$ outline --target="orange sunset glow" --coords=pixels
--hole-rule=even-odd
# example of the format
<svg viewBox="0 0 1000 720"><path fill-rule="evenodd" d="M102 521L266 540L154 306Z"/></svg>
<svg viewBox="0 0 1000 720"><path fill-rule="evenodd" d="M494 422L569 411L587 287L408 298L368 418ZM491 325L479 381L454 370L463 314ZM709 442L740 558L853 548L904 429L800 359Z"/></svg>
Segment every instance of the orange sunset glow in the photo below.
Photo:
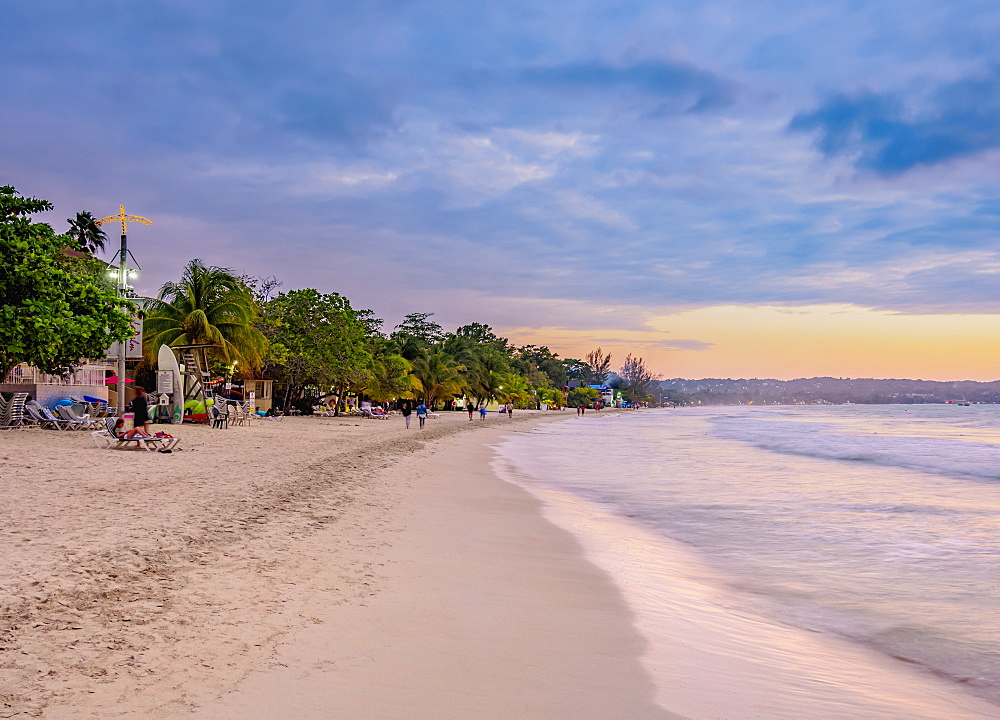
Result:
<svg viewBox="0 0 1000 720"><path fill-rule="evenodd" d="M663 377L751 377L785 379L819 376L991 381L1000 377L996 362L1000 354L1000 316L981 314L903 314L847 305L821 305L794 307L760 306L719 306L652 315L648 322L650 331L575 331L562 328L508 329L518 343L547 343L563 356L581 357L598 345L615 355L613 366L618 367L628 351L641 356Z"/></svg>

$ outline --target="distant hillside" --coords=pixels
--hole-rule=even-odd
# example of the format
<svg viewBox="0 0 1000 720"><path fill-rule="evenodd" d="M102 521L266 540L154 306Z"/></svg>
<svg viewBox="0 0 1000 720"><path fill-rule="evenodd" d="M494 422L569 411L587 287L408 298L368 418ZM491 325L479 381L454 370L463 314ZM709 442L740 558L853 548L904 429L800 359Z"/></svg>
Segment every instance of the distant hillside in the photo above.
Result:
<svg viewBox="0 0 1000 720"><path fill-rule="evenodd" d="M700 402L704 404L785 404L827 402L839 404L849 402L861 404L928 403L942 403L964 401L979 403L1000 403L1000 381L987 382L965 381L944 382L902 379L858 379L818 377L785 381L769 379L723 379L711 378L696 380L676 378L659 382L664 398L679 402Z"/></svg>

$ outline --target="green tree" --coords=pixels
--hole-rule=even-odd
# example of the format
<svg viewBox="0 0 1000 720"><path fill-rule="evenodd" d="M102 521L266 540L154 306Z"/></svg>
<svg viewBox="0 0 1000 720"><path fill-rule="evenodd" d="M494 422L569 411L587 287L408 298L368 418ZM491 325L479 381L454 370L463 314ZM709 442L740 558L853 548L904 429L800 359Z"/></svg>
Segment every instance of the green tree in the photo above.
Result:
<svg viewBox="0 0 1000 720"><path fill-rule="evenodd" d="M253 297L251 289L228 269L206 265L198 258L187 263L179 282L167 282L161 288L158 299L148 305L144 329L145 356L148 362L154 361L160 345L175 346L205 344L216 344L221 346L209 356L228 365L237 362L240 372L250 373L262 367L268 344L267 339L258 327L259 309Z"/></svg>
<svg viewBox="0 0 1000 720"><path fill-rule="evenodd" d="M398 341L410 340L415 341L425 347L441 342L445 336L444 328L432 320L434 313L411 313L404 318L402 322L393 329L391 338Z"/></svg>
<svg viewBox="0 0 1000 720"><path fill-rule="evenodd" d="M600 393L595 389L588 387L573 388L568 392L567 403L567 407L590 407L595 403L600 400Z"/></svg>
<svg viewBox="0 0 1000 720"><path fill-rule="evenodd" d="M370 377L362 389L375 401L380 402L402 397L412 397L416 386L416 378L412 373L413 365L400 355L389 352L387 343L374 351L372 361Z"/></svg>
<svg viewBox="0 0 1000 720"><path fill-rule="evenodd" d="M454 335L468 340L475 344L488 345L505 355L510 356L515 350L508 339L496 335L491 326L480 323L472 323L460 327L455 331Z"/></svg>
<svg viewBox="0 0 1000 720"><path fill-rule="evenodd" d="M589 378L585 381L589 384L601 385L605 383L611 371L611 364L612 356L603 352L601 346L587 354L585 362L588 368L589 374Z"/></svg>
<svg viewBox="0 0 1000 720"><path fill-rule="evenodd" d="M618 374L625 386L630 392L629 400L642 402L648 400L655 384L663 376L652 373L644 362L643 358L635 357L629 354Z"/></svg>
<svg viewBox="0 0 1000 720"><path fill-rule="evenodd" d="M103 357L110 344L131 337L129 312L136 311L133 304L118 297L117 291L99 276L102 263L87 259L71 258L62 251L74 242L66 236L56 235L48 224L31 222L30 215L53 209L48 201L19 196L11 185L0 188L0 379L19 363L28 363L46 372L57 374L67 371L84 358Z"/></svg>
<svg viewBox="0 0 1000 720"><path fill-rule="evenodd" d="M499 400L501 396L501 388L509 371L509 365L506 358L502 353L487 346L480 346L480 350L466 366L465 378L468 391L478 404L486 403L495 400Z"/></svg>
<svg viewBox="0 0 1000 720"><path fill-rule="evenodd" d="M433 406L436 400L462 393L465 384L462 371L465 369L450 355L442 351L428 352L416 360L413 365L413 373L419 382L421 395L428 406Z"/></svg>
<svg viewBox="0 0 1000 720"><path fill-rule="evenodd" d="M545 346L528 345L517 349L517 358L521 364L521 372L531 378L533 372L541 371L548 378L549 382L557 387L565 386L568 380L565 366L558 356Z"/></svg>
<svg viewBox="0 0 1000 720"><path fill-rule="evenodd" d="M586 362L577 359L567 358L560 361L566 372L567 381L573 381L586 382L590 376L590 369Z"/></svg>
<svg viewBox="0 0 1000 720"><path fill-rule="evenodd" d="M336 396L338 409L347 390L364 388L372 379L373 358L368 325L358 317L367 311L355 312L347 299L337 293L323 294L314 289L301 289L279 294L266 306L264 314L272 340L280 349L283 362L269 365L269 369L285 386L285 407L303 397L306 386L315 385L322 394L331 391Z"/></svg>
<svg viewBox="0 0 1000 720"><path fill-rule="evenodd" d="M500 388L500 394L502 400L511 402L518 406L522 406L530 401L534 401L534 392L524 377L514 373L508 373L502 379L503 384Z"/></svg>
<svg viewBox="0 0 1000 720"><path fill-rule="evenodd" d="M103 250L108 239L106 234L97 222L96 218L89 212L78 212L75 218L67 220L69 226L66 235L76 240L81 250L92 255L99 250Z"/></svg>

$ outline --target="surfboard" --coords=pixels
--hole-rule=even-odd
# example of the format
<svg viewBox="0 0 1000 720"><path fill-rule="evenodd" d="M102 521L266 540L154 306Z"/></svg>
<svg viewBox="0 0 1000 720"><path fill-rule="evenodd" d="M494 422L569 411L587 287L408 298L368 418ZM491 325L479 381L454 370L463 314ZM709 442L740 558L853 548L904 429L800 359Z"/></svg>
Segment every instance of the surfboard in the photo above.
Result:
<svg viewBox="0 0 1000 720"><path fill-rule="evenodd" d="M173 391L171 395L171 403L167 406L172 423L179 424L183 421L184 403L184 387L179 365L173 351L166 345L161 345L158 351L157 364L159 370L171 372L173 380Z"/></svg>

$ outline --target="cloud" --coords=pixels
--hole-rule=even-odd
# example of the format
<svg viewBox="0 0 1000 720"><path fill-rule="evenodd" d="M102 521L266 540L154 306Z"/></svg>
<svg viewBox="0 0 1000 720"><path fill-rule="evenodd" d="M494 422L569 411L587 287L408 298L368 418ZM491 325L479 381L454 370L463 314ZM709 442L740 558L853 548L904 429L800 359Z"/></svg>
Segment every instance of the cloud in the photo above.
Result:
<svg viewBox="0 0 1000 720"><path fill-rule="evenodd" d="M830 98L817 109L795 115L788 128L795 132L817 132L817 148L827 156L847 156L857 167L888 175L900 173L918 166L934 166L950 160L1000 148L1000 66L982 76L972 77L941 86L925 99L905 97L900 93L837 95Z"/></svg>
<svg viewBox="0 0 1000 720"><path fill-rule="evenodd" d="M582 91L633 91L661 101L654 112L661 113L669 111L701 112L729 105L735 100L735 84L715 74L686 63L657 60L647 60L633 65L617 66L596 62L581 62L526 69L520 75L530 85L576 93Z"/></svg>

